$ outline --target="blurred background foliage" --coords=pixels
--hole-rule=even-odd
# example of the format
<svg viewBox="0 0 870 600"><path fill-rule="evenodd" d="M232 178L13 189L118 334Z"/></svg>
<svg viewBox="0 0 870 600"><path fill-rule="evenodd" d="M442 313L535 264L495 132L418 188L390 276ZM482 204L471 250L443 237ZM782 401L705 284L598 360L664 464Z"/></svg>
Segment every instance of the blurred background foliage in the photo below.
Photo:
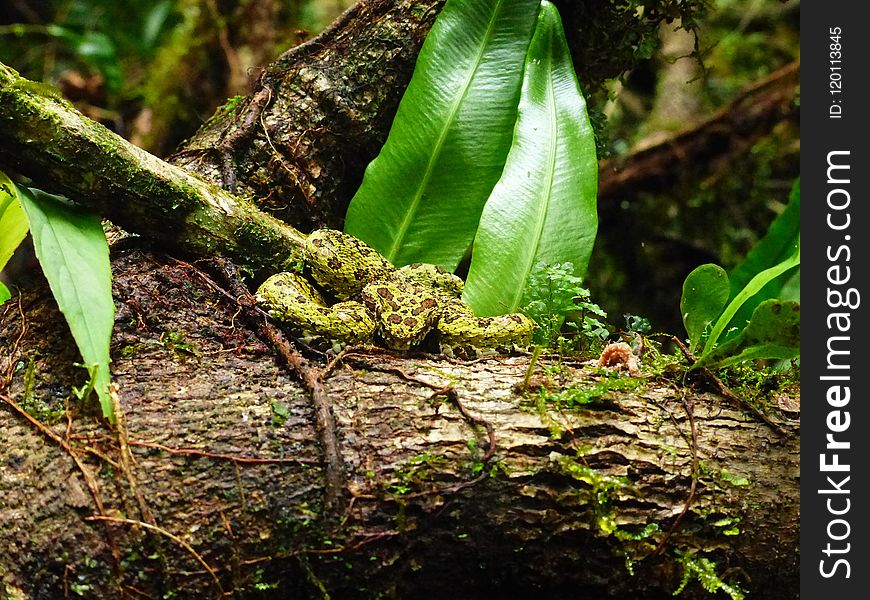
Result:
<svg viewBox="0 0 870 600"><path fill-rule="evenodd" d="M227 97L248 93L260 67L322 29L353 2L349 0L4 0L0 5L0 59L29 78L54 84L83 112L155 154L164 156L199 127Z"/></svg>
<svg viewBox="0 0 870 600"><path fill-rule="evenodd" d="M673 167L680 173L666 186L644 186L622 190L621 196L599 203L599 236L585 285L591 289L593 298L608 310L611 324L624 326L624 313L647 316L656 331L683 332L678 304L680 286L688 273L698 265L712 261L730 271L765 233L769 224L785 208L793 182L800 175L799 92L770 128L762 132L739 131L721 123L714 134L753 141L722 152L715 160L687 160ZM723 110L743 92L787 65L800 62L800 4L798 0L713 0L706 15L696 21L692 32L680 28L678 23L664 24L659 29L659 45L651 56L606 86L606 99L601 92L590 100L606 117L607 152L615 159L675 138Z"/></svg>
<svg viewBox="0 0 870 600"><path fill-rule="evenodd" d="M84 113L155 154L165 156L195 131L229 97L248 93L261 68L289 48L315 35L351 4L350 0L6 0L0 3L0 60L29 78L54 84ZM611 0L609 13L597 1L559 0L582 85L586 79L590 110L598 132L601 158L618 158L667 139L699 123L739 95L742 90L786 64L799 60L799 0ZM791 184L799 172L798 97L790 113L742 152L724 155L712 164L700 161L682 172L677 184L664 189L640 187L600 205L601 232L585 286L610 315L609 322L620 327L624 312L648 316L656 330L681 331L678 303L683 278L698 264L715 261L728 269L741 259L785 204ZM670 20L656 30L619 31L620 22L602 22L602 15L635 14L659 11ZM628 67L612 79L614 64Z"/></svg>

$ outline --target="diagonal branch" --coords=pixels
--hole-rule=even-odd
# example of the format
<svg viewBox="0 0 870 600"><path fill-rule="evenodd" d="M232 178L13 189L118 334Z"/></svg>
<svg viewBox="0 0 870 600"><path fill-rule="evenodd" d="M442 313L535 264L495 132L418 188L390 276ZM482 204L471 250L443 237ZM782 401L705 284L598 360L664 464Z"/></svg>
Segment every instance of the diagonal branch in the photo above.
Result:
<svg viewBox="0 0 870 600"><path fill-rule="evenodd" d="M740 154L779 123L788 118L795 118L797 114L795 99L799 91L800 64L793 61L748 88L730 103L708 118L660 142L627 155L601 163L600 168L599 201L602 205L625 198L640 190L669 189L685 172L697 172L696 165L713 164L716 159Z"/></svg>
<svg viewBox="0 0 870 600"><path fill-rule="evenodd" d="M249 202L149 154L81 114L68 103L51 93L51 89L22 78L12 69L0 63L0 167L30 178L38 185L69 196L85 209L96 212L131 232L145 234L159 246L200 255L222 254L254 269L276 269L293 259L304 237L295 229L262 212Z"/></svg>

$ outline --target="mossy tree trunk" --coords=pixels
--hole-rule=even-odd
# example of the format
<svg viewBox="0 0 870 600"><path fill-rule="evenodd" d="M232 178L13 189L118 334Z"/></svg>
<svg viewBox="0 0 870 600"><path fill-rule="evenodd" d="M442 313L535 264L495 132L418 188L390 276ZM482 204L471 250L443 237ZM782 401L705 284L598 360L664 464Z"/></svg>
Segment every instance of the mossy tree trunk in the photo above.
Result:
<svg viewBox="0 0 870 600"><path fill-rule="evenodd" d="M784 438L711 394L683 394L675 382L600 377L591 368L552 357L540 362L533 381L546 381L553 392L520 392L529 357L500 358L465 365L426 357L398 358L376 352L351 354L322 377L334 413L345 480L335 513L323 512L326 475L310 395L245 326L235 302L209 288L191 267L161 256L120 249L115 254L117 318L113 342L113 374L126 424L115 431L65 402L82 379L73 343L47 294L28 294L5 308L0 324L0 347L11 349L12 384L2 393L43 425L32 423L8 403L0 411L0 573L6 593L28 598L71 597L158 597L171 589L180 598L218 597L221 591L241 597L318 597L321 584L333 597L460 598L508 597L665 598L678 586L682 573L677 551L714 560L719 575L764 598L797 598L799 448L796 422L786 423ZM592 398L591 404L571 407L554 399L561 389ZM680 522L659 556L652 554L678 518ZM696 583L688 588L688 597L704 596ZM122 438L133 459L124 460ZM631 577L626 560L637 560Z"/></svg>
<svg viewBox="0 0 870 600"><path fill-rule="evenodd" d="M350 353L337 365L311 367L335 418L342 486L331 489L312 392L276 360L232 295L221 294L196 269L162 254L142 251L130 243L112 250L117 315L111 356L122 421L112 429L70 400L83 377L72 341L45 287L28 291L4 306L0 322L0 550L0 589L6 597L327 597L582 597L665 598L679 585L685 565L715 560L718 575L764 598L797 598L798 425L781 412L784 436L740 413L716 395L685 394L677 382L603 378L587 367L554 357L539 361L530 388L520 388L530 360L523 356L460 364L433 357L395 357L375 351ZM222 253L260 269L278 265L292 252L299 234L249 206L246 196L302 229L318 224L336 225L365 163L377 150L439 2L362 1L321 39L288 53L272 66L248 99L210 121L173 159L176 168L148 157L78 120L52 99L44 114L37 95L0 76L0 167L31 177L41 186L63 192L176 253ZM571 406L562 389L593 401ZM586 4L565 2L571 20ZM695 582L685 592L693 598L705 594ZM61 125L46 132L39 122Z"/></svg>

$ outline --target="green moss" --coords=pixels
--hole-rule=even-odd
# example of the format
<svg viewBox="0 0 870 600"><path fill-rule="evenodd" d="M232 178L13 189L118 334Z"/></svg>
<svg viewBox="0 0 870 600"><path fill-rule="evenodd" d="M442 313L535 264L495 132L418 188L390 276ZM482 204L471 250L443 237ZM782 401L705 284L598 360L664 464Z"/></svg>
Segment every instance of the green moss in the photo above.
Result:
<svg viewBox="0 0 870 600"><path fill-rule="evenodd" d="M23 389L18 403L21 408L35 419L46 425L51 425L60 421L66 414L66 397L49 394L37 394L36 390L39 380L35 356L29 356L27 361L18 361L15 370L16 374L23 371Z"/></svg>
<svg viewBox="0 0 870 600"><path fill-rule="evenodd" d="M564 427L555 420L552 415L557 412L585 409L605 409L612 408L614 404L610 396L614 392L619 393L636 392L642 389L646 384L645 380L628 376L624 376L607 370L602 370L600 374L604 377L599 381L588 385L573 385L561 390L552 390L542 387L533 398L534 407L541 419L550 429L552 439L560 439L565 431Z"/></svg>
<svg viewBox="0 0 870 600"><path fill-rule="evenodd" d="M19 78L8 86L9 89L17 89L42 97L51 99L60 102L64 102L63 96L60 90L56 87L47 83L33 81L23 78Z"/></svg>
<svg viewBox="0 0 870 600"><path fill-rule="evenodd" d="M284 403L277 400L273 400L270 404L272 417L272 426L276 428L282 427L286 422L290 415L289 407Z"/></svg>
<svg viewBox="0 0 870 600"><path fill-rule="evenodd" d="M590 524L598 536L611 538L618 543L614 551L623 556L627 571L632 574L637 563L653 555L661 540L662 527L654 522L638 525L620 525L615 502L622 496L635 494L629 478L608 475L585 464L582 451L573 457L561 456L556 461L561 473L569 477L580 485L574 492L588 512ZM673 594L680 594L692 580L697 580L705 590L712 594L722 590L734 600L742 600L745 594L738 585L724 581L716 572L716 564L707 558L697 557L691 553L676 549L674 553L675 560L683 568L683 578L679 587ZM740 518L720 515L709 514L707 524L715 534L727 537L739 535Z"/></svg>
<svg viewBox="0 0 870 600"><path fill-rule="evenodd" d="M186 358L191 356L199 358L201 351L199 344L188 340L184 332L180 331L171 331L165 332L159 337L158 344L174 355L178 359Z"/></svg>
<svg viewBox="0 0 870 600"><path fill-rule="evenodd" d="M597 504L605 504L617 492L630 486L628 479L624 477L615 477L603 474L599 471L579 462L577 458L562 456L558 462L562 472L577 481L588 484L591 488Z"/></svg>
<svg viewBox="0 0 870 600"><path fill-rule="evenodd" d="M680 595L691 581L696 580L700 583L704 590L712 594L722 591L733 600L744 600L746 594L738 585L726 583L716 572L717 565L707 558L697 556L688 552L677 551L677 560L684 570L680 585L673 595Z"/></svg>
<svg viewBox="0 0 870 600"><path fill-rule="evenodd" d="M420 484L433 481L439 473L443 471L447 463L447 459L443 455L430 453L422 453L411 458L393 473L393 481L387 485L387 492L394 496L402 496L410 493L418 488Z"/></svg>
<svg viewBox="0 0 870 600"><path fill-rule="evenodd" d="M646 385L644 380L628 376L622 376L609 371L603 371L604 379L590 385L572 386L560 391L552 391L543 389L538 392L538 406L542 402L545 407L555 408L560 410L584 408L612 404L609 396L611 392L636 392Z"/></svg>
<svg viewBox="0 0 870 600"><path fill-rule="evenodd" d="M750 484L750 480L745 477L733 474L722 468L718 473L716 478L718 481L731 486L740 487L748 486Z"/></svg>
<svg viewBox="0 0 870 600"><path fill-rule="evenodd" d="M90 556L86 556L78 562L73 564L75 576L70 578L68 585L72 596L92 598L97 590L101 589L105 583L104 577L107 566L97 559Z"/></svg>
<svg viewBox="0 0 870 600"><path fill-rule="evenodd" d="M775 364L759 368L758 361L748 361L721 369L718 374L722 381L737 395L763 412L770 408L777 394L787 393L794 387L800 387L800 368L795 365L783 370Z"/></svg>
<svg viewBox="0 0 870 600"><path fill-rule="evenodd" d="M34 391L36 376L36 364L33 356L29 356L27 361L24 376L24 386L22 403L25 405L30 404L34 398ZM20 366L23 363L19 363Z"/></svg>
<svg viewBox="0 0 870 600"><path fill-rule="evenodd" d="M661 351L661 345L647 337L647 344L643 359L645 368L649 370L654 376L659 376L671 372L678 371L684 371L688 366L685 357L678 348L674 347L669 353Z"/></svg>
<svg viewBox="0 0 870 600"><path fill-rule="evenodd" d="M300 233L296 246L290 248L290 254L286 256L285 252L288 248L288 240L280 235L277 230L273 227L258 223L251 219L246 219L233 233L242 248L254 249L258 252L262 252L266 249L273 249L274 256L251 257L249 262L260 267L268 267L273 272L284 270L296 272L301 272L303 263L302 254L302 246L304 238Z"/></svg>
<svg viewBox="0 0 870 600"><path fill-rule="evenodd" d="M720 534L728 537L735 536L740 534L739 524L741 520L739 517L722 517L709 524Z"/></svg>
<svg viewBox="0 0 870 600"><path fill-rule="evenodd" d="M603 379L589 385L573 385L561 390L553 390L541 387L535 395L530 397L535 410L543 422L550 430L550 434L553 439L559 439L565 434L565 427L554 418L554 414L572 410L589 409L603 409L612 408L614 404L608 395L613 392L635 392L641 389L645 384L644 380L618 374L607 370L602 370ZM530 379L530 371L525 375Z"/></svg>
<svg viewBox="0 0 870 600"><path fill-rule="evenodd" d="M622 493L631 487L631 483L627 478L607 475L582 463L582 456L579 452L577 457L560 456L557 460L558 467L563 474L584 485L575 491L581 503L588 508L591 524L601 535L608 536L613 534L618 528L612 503Z"/></svg>
<svg viewBox="0 0 870 600"><path fill-rule="evenodd" d="M224 105L218 108L218 113L224 116L228 117L234 115L239 105L244 98L244 97L240 95L236 95L227 99Z"/></svg>
<svg viewBox="0 0 870 600"><path fill-rule="evenodd" d="M613 536L622 543L620 550L623 556L626 569L630 575L634 575L634 566L653 551L656 545L655 536L661 532L661 527L656 523L649 523L641 527L631 527L621 526L614 529Z"/></svg>

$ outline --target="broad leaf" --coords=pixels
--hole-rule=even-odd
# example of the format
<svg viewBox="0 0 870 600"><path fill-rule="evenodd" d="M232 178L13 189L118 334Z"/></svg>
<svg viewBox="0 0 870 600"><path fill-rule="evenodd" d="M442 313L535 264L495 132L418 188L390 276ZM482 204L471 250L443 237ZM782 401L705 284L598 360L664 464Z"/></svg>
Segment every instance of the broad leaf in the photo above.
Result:
<svg viewBox="0 0 870 600"><path fill-rule="evenodd" d="M796 302L771 299L763 302L756 308L746 328L734 338L720 345L696 363L697 367L725 366L747 360L764 358L769 359L790 359L800 355L800 304Z"/></svg>
<svg viewBox="0 0 870 600"><path fill-rule="evenodd" d="M114 317L108 247L98 216L83 214L74 209L62 198L39 191L21 188L21 199L29 221L37 257L59 307L69 326L100 400L104 416L113 419L112 404L108 389L110 380L109 363L109 349Z"/></svg>
<svg viewBox="0 0 870 600"><path fill-rule="evenodd" d="M756 243L741 263L733 269L730 275L731 289L731 298L735 297L757 273L776 265L787 259L794 253L800 232L800 181L796 180L789 197L789 202L781 214L776 217L770 225L764 237Z"/></svg>
<svg viewBox="0 0 870 600"><path fill-rule="evenodd" d="M2 271L6 264L25 237L28 229L28 224L26 216L20 202L18 189L15 184L0 170L0 271ZM3 295L0 289L0 299Z"/></svg>
<svg viewBox="0 0 870 600"><path fill-rule="evenodd" d="M483 205L502 171L510 144L520 87L523 62L539 7L539 0L448 0L422 47L413 77L401 102L387 140L378 157L368 166L361 186L349 206L344 230L374 247L397 266L415 262L430 262L454 271L472 241Z"/></svg>
<svg viewBox="0 0 870 600"><path fill-rule="evenodd" d="M792 256L780 263L757 274L747 284L728 305L717 321L705 345L702 357L710 354L715 348L720 336L743 304L762 289L765 285L777 277L800 264L800 247L798 239L797 249ZM736 325L739 332L745 324L741 323Z"/></svg>
<svg viewBox="0 0 870 600"><path fill-rule="evenodd" d="M463 299L481 316L515 312L521 305L531 272L539 264L573 263L576 277L585 274L597 231L596 195L598 171L594 138L583 97L573 67L557 8L544 0L525 64L525 72L514 138L502 176L496 185L482 213L473 251L471 265Z"/></svg>
<svg viewBox="0 0 870 600"><path fill-rule="evenodd" d="M799 179L794 182L787 207L770 225L766 234L749 252L743 262L733 269L730 275L731 289L731 298L735 298L751 279L760 272L781 263L794 253L798 243L800 232L800 183ZM800 271L797 267L781 274L769 282L741 307L732 320L732 326L739 326L748 320L757 306L765 300L772 298L785 299L782 292L785 285ZM799 300L799 287L790 286L789 291L790 295L797 291L798 295L792 299Z"/></svg>
<svg viewBox="0 0 870 600"><path fill-rule="evenodd" d="M0 281L0 304L4 303L11 298L11 294L7 287Z"/></svg>
<svg viewBox="0 0 870 600"><path fill-rule="evenodd" d="M793 274L785 281L777 297L782 300L793 300L799 302L800 300L800 278L801 273L799 268L793 270Z"/></svg>
<svg viewBox="0 0 870 600"><path fill-rule="evenodd" d="M729 279L727 273L720 266L713 264L705 264L698 267L689 274L684 281L680 306L683 322L690 341L690 350L693 352L698 348L704 332L721 314L729 298Z"/></svg>

